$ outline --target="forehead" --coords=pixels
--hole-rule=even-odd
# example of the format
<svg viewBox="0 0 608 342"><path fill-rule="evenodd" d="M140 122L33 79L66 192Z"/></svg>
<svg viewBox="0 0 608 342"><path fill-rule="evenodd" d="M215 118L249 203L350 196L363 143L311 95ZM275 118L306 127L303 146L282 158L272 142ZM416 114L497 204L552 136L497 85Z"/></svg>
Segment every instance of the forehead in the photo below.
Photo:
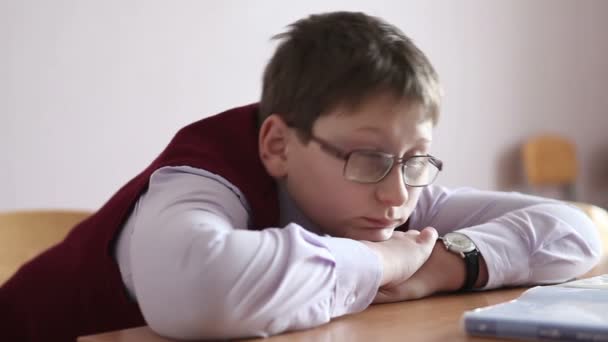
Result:
<svg viewBox="0 0 608 342"><path fill-rule="evenodd" d="M349 137L368 137L389 142L393 144L410 143L427 140L429 143L432 138L432 130L433 126L431 118L427 115L425 107L419 103L385 94L379 94L368 98L356 105L350 106L346 105L338 106L323 116L319 118L313 127L313 131L317 133L326 132L326 136Z"/></svg>

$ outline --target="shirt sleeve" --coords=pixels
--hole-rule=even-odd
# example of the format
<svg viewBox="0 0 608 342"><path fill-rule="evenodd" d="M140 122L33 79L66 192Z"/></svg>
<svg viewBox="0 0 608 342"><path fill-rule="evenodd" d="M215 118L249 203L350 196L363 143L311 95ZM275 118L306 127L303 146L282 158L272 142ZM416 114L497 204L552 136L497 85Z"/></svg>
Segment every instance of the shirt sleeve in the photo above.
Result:
<svg viewBox="0 0 608 342"><path fill-rule="evenodd" d="M282 229L273 226L261 231L250 231L246 229L249 217L245 200L241 193L225 179L202 170L186 167L171 167L157 170L151 177L148 190L140 199L130 220L134 228L130 241L130 266L135 297L149 326L159 334L177 339L209 339L272 335L291 330L307 329L327 322L334 317L363 310L371 303L378 289L382 271L379 257L363 244L354 240L319 236L292 222Z"/></svg>
<svg viewBox="0 0 608 342"><path fill-rule="evenodd" d="M601 254L601 245L598 231L591 220L579 209L563 202L517 193L483 191L465 188L450 190L437 186L428 186L422 193L418 204L411 218L411 228L419 229L429 226L435 227L441 235L451 231L459 231L472 239L482 254L487 265L489 278L484 290L509 285L520 285L561 282L586 273L599 261Z"/></svg>

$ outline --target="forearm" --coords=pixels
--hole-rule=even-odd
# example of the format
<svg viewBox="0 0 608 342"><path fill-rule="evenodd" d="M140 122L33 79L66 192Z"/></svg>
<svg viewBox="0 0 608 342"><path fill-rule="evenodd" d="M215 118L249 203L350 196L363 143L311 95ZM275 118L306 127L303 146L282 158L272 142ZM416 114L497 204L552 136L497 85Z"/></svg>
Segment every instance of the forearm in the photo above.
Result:
<svg viewBox="0 0 608 342"><path fill-rule="evenodd" d="M480 281L477 285L487 289L505 286L558 282L583 274L596 264L601 254L601 246L597 231L592 222L581 212L577 209L555 200L521 194L463 189L450 190L431 185L422 192L417 208L410 219L412 228L434 226L441 235L454 231L461 232L473 240L483 256L486 266L479 272L488 271L484 286Z"/></svg>
<svg viewBox="0 0 608 342"><path fill-rule="evenodd" d="M319 237L295 225L289 225L283 229L267 229L261 232L238 230L225 234L184 238L193 241L189 247L184 241L177 244L186 246L169 250L166 246L175 244L169 239L163 239L162 243L142 243L133 251L134 281L139 304L150 326L163 335L180 339L232 338L254 336L268 336L291 330L307 329L326 323L333 317L363 310L372 300L377 288L377 283L370 279L370 258L359 263L359 268L343 265L346 258L336 258L324 244L329 238ZM352 246L339 247L344 250L356 248L357 241L343 239ZM359 253L365 252L363 245Z"/></svg>
<svg viewBox="0 0 608 342"><path fill-rule="evenodd" d="M327 322L330 318L362 310L367 307L376 294L381 272L380 262L368 248L354 240L323 237L307 231L299 225L291 224L282 229L266 229L262 231L250 231L238 228L246 227L248 220L246 207L226 185L200 175L188 173L197 171L189 168L183 170L161 169L151 178L149 190L140 200L132 213L134 226L129 244L130 258L123 259L129 263L138 304L151 328L163 335L181 339L212 339L270 335L287 331L313 327Z"/></svg>
<svg viewBox="0 0 608 342"><path fill-rule="evenodd" d="M418 272L422 278L429 279L429 283L433 283L435 288L433 292L450 292L460 290L464 285L466 277L466 267L464 259L455 253L449 252L441 242L437 242L429 259L421 268ZM487 266L483 256L479 255L479 273L474 288L482 287L487 283L488 275Z"/></svg>
<svg viewBox="0 0 608 342"><path fill-rule="evenodd" d="M464 284L466 276L466 269L464 261L460 256L446 250L445 246L440 242L433 242L432 251L426 262L410 277L401 283L395 284L388 284L380 288L376 297L373 303L383 303L416 299L428 296L438 292L451 292L460 290ZM480 256L480 264L479 275L475 287L481 287L487 282L488 276L486 264L484 259Z"/></svg>
<svg viewBox="0 0 608 342"><path fill-rule="evenodd" d="M564 204L554 203L547 203L512 212L491 222L463 230L475 243L485 257L489 274L487 288L518 285L561 282L585 273L597 263L600 253L597 231L592 222L581 212Z"/></svg>

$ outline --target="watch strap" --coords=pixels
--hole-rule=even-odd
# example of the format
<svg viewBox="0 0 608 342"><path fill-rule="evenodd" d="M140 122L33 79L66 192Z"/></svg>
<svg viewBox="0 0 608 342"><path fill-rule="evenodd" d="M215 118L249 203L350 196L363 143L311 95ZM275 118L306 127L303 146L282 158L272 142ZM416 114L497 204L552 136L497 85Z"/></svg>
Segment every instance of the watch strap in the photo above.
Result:
<svg viewBox="0 0 608 342"><path fill-rule="evenodd" d="M464 258L466 269L466 273L465 282L461 290L469 290L473 289L479 275L479 258L480 252L476 249L469 252L464 253Z"/></svg>

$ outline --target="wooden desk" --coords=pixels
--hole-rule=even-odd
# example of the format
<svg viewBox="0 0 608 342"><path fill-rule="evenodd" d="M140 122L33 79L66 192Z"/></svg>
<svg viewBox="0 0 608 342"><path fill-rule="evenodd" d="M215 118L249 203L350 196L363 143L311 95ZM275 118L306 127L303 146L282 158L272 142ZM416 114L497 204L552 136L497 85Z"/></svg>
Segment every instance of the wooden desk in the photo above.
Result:
<svg viewBox="0 0 608 342"><path fill-rule="evenodd" d="M309 330L285 334L266 339L246 340L250 341L279 342L295 341L306 342L329 341L402 341L406 340L417 341L468 341L477 342L498 340L467 336L461 326L460 319L464 311L513 299L519 296L526 288L513 288L481 292L440 295L414 301L371 306L363 312L338 318L325 325ZM166 342L171 340L163 338L155 334L147 326L78 338L78 342L137 342L141 341L158 342ZM601 263L585 277L608 273L608 258L605 257Z"/></svg>

